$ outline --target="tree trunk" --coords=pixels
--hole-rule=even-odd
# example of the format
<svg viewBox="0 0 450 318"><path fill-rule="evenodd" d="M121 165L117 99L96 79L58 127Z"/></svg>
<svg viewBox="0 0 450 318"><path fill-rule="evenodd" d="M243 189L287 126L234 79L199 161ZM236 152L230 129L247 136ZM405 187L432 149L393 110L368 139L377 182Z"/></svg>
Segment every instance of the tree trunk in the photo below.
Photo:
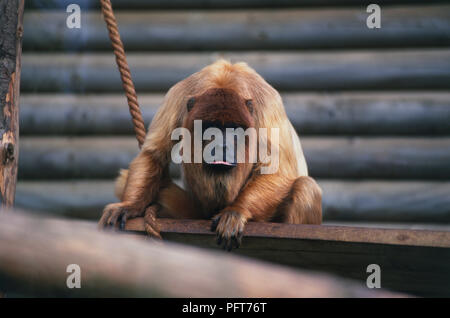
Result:
<svg viewBox="0 0 450 318"><path fill-rule="evenodd" d="M18 152L19 124L18 120L19 108L20 75L21 65L21 55L23 27L23 20L24 0L0 0L0 30L1 34L0 43L0 106L2 110L0 113L0 202L3 207L8 206L12 206L14 202L17 174Z"/></svg>

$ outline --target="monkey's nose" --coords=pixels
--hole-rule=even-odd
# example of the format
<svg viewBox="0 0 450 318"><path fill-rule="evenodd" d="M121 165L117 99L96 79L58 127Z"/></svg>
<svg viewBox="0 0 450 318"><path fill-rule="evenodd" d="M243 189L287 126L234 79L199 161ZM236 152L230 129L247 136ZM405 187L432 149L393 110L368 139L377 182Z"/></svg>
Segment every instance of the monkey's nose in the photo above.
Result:
<svg viewBox="0 0 450 318"><path fill-rule="evenodd" d="M208 163L215 166L223 166L232 167L236 166L236 155L234 150L233 147L227 146L228 145L223 145L222 152L222 154L217 154L220 158L216 157L216 148L213 148L211 152L212 157L214 158L212 162Z"/></svg>

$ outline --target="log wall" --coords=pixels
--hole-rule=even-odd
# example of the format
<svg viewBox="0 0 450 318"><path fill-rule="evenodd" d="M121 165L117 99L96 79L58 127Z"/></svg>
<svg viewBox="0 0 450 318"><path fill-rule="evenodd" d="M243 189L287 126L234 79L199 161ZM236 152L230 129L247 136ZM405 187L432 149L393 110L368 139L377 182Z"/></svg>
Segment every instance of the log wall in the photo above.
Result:
<svg viewBox="0 0 450 318"><path fill-rule="evenodd" d="M146 123L150 122L166 91L174 83L220 57L247 62L265 77L282 95L288 116L301 137L310 172L324 189L324 221L329 222L405 222L419 226L424 223L446 225L450 223L450 23L450 6L444 1L377 1L382 10L382 28L374 30L368 29L365 22L368 15L360 1L310 0L281 1L269 0L211 0L205 1L115 0L113 3ZM97 219L103 205L113 200L112 181L119 168L125 168L137 151L127 107L105 27L98 10L98 0L79 0L82 10L82 29L65 28L66 8L70 1L31 1L26 4L20 123L22 139L17 200L19 206L76 218ZM179 179L179 170L175 166L171 176Z"/></svg>

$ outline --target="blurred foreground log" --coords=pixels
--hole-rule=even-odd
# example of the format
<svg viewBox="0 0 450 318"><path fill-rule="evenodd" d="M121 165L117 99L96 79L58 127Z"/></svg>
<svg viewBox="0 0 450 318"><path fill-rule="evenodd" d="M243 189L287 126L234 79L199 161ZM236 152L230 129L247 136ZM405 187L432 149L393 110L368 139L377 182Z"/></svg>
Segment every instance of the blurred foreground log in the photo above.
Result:
<svg viewBox="0 0 450 318"><path fill-rule="evenodd" d="M1 32L0 41L0 205L9 207L14 204L18 162L19 103L20 80L23 25L23 20L24 0L0 0L0 28Z"/></svg>
<svg viewBox="0 0 450 318"><path fill-rule="evenodd" d="M74 296L173 297L375 297L390 297L399 295L383 291L374 291L355 283L325 275L299 271L279 266L266 264L223 253L201 250L169 243L153 244L121 236L98 232L93 225L74 221L66 221L37 218L17 213L0 215L0 288L7 292L16 292L22 295L43 296ZM67 276L66 269L69 264L78 264L81 269L81 289L69 289L66 285Z"/></svg>

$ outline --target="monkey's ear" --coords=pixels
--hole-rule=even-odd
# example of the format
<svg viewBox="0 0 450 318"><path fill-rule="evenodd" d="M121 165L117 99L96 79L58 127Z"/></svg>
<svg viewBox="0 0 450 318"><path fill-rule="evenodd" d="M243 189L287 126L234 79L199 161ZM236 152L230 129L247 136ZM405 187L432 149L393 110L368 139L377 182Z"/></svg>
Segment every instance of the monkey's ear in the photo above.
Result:
<svg viewBox="0 0 450 318"><path fill-rule="evenodd" d="M192 110L191 109L194 107L195 101L195 99L196 98L192 97L188 100L187 104L187 108L188 112Z"/></svg>
<svg viewBox="0 0 450 318"><path fill-rule="evenodd" d="M245 101L245 103L247 107L251 114L252 112L253 114L253 103L252 99L249 99Z"/></svg>

